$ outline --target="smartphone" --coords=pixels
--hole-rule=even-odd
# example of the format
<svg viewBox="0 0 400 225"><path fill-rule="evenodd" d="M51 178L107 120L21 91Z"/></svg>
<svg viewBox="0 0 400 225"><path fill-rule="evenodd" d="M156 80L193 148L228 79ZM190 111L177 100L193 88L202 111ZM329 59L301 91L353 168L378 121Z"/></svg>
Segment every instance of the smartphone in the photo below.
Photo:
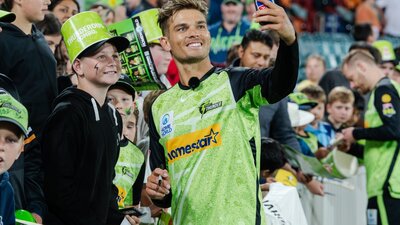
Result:
<svg viewBox="0 0 400 225"><path fill-rule="evenodd" d="M255 0L254 1L256 9L257 10L262 10L266 8L267 8L262 2ZM265 22L260 22L260 25L263 25L261 26L266 25L271 23ZM274 0L269 0L270 2L275 3Z"/></svg>
<svg viewBox="0 0 400 225"><path fill-rule="evenodd" d="M140 217L146 214L144 213L146 212L142 212L138 209L134 207L131 207L127 208L119 209L119 211L125 215Z"/></svg>

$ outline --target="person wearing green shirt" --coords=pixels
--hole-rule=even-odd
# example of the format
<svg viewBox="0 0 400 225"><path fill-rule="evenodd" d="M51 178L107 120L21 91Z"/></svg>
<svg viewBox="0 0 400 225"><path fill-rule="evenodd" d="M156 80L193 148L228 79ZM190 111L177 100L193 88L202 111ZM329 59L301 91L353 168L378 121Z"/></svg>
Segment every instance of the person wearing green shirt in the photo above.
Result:
<svg viewBox="0 0 400 225"><path fill-rule="evenodd" d="M364 128L347 128L342 131L345 141L349 144L355 142L355 140L365 140L364 153L364 162L367 172L367 190L368 198L367 217L368 225L390 225L399 224L400 218L400 168L399 151L400 129L400 99L399 97L400 85L386 77L374 60L373 56L365 50L353 50L344 60L343 67L343 71L347 79L351 82L353 87L365 94L369 92L371 94L365 114L365 122Z"/></svg>
<svg viewBox="0 0 400 225"><path fill-rule="evenodd" d="M263 30L270 29L279 32L281 41L276 63L274 68L253 69L240 67L223 69L214 68L209 57L211 40L206 21L208 10L205 1L191 0L169 0L160 11L158 21L163 33L160 43L164 49L170 51L177 65L180 77L180 82L157 98L154 103L149 114L150 154L150 164L153 172L147 179L146 191L158 206L171 207L174 224L194 224L198 225L221 224L265 224L265 217L261 203L261 193L259 185L260 157L260 131L258 117L258 110L261 105L277 102L288 95L294 88L296 82L299 62L298 46L294 29L283 8L266 0L261 1L267 6L266 10L258 11L255 15L255 21L271 22L259 29Z"/></svg>

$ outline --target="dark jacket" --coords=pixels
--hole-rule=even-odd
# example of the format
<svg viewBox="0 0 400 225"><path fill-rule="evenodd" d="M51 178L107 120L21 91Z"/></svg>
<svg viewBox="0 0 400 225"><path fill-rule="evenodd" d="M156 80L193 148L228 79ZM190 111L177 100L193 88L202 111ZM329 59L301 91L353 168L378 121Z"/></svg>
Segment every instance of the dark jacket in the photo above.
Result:
<svg viewBox="0 0 400 225"><path fill-rule="evenodd" d="M8 172L4 172L6 173L0 174L0 224L5 225L10 225L15 224L15 219L14 210L15 212L14 203L13 190L10 183L9 182L9 177Z"/></svg>
<svg viewBox="0 0 400 225"><path fill-rule="evenodd" d="M76 225L81 224L120 224L124 216L118 212L117 201L117 189L112 183L115 173L114 169L119 153L119 142L122 131L122 121L120 116L114 108L107 104L100 106L92 96L81 90L73 87L65 90L55 99L55 107L43 130L42 149L44 172L44 192L50 214L45 219L45 224L72 224Z"/></svg>
<svg viewBox="0 0 400 225"><path fill-rule="evenodd" d="M0 72L10 77L16 85L21 99L21 103L27 108L29 115L29 124L40 137L41 129L51 111L52 102L57 95L56 72L56 61L42 33L33 26L31 35L27 35L14 25L6 23L0 23L2 30L0 33Z"/></svg>

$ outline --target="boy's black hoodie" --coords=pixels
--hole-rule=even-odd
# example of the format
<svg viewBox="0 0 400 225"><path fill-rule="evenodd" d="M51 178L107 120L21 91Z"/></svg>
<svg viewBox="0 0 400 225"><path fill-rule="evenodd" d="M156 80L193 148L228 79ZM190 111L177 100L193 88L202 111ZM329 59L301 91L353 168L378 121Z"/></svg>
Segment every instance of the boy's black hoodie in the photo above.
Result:
<svg viewBox="0 0 400 225"><path fill-rule="evenodd" d="M2 30L0 33L0 72L11 78L16 86L21 99L21 103L26 107L29 113L29 124L33 129L37 135L41 135L41 129L45 122L51 111L52 104L58 93L56 79L56 61L42 33L33 25L31 35L27 35L16 26L8 23L0 23Z"/></svg>
<svg viewBox="0 0 400 225"><path fill-rule="evenodd" d="M120 224L124 216L118 212L116 187L112 183L115 174L114 169L119 153L119 142L122 131L122 120L117 111L106 103L101 107L92 96L82 90L72 87L63 91L55 100L55 107L48 120L43 130L42 146L44 170L44 192L50 214L45 219L45 224L94 224L98 225L107 224Z"/></svg>

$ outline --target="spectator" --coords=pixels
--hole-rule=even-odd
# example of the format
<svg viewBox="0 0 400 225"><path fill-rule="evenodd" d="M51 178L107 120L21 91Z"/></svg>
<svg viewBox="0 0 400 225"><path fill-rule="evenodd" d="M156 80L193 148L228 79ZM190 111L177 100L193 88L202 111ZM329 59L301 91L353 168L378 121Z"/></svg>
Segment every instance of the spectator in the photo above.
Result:
<svg viewBox="0 0 400 225"><path fill-rule="evenodd" d="M214 24L209 27L211 38L211 48L210 57L212 64L224 66L226 64L227 52L232 45L240 43L245 32L250 28L250 24L242 18L243 8L244 8L243 3L239 0L224 0L221 5L222 19L221 21Z"/></svg>
<svg viewBox="0 0 400 225"><path fill-rule="evenodd" d="M316 85L311 85L300 91L305 94L309 100L313 101L318 102L317 106L312 108L310 111L315 117L314 121L306 127L305 131L312 133L317 136L319 143L324 147L328 147L335 138L335 133L333 127L327 123L323 121L324 115L325 110L326 96L322 88Z"/></svg>
<svg viewBox="0 0 400 225"><path fill-rule="evenodd" d="M24 137L26 137L28 125L28 113L25 107L11 96L11 95L4 91L4 89L0 89L0 156L0 224L15 224L15 213L13 189L9 181L9 176L7 171L19 156L23 150L24 142Z"/></svg>
<svg viewBox="0 0 400 225"><path fill-rule="evenodd" d="M358 24L355 24L353 30L352 35L355 41L363 41L369 44L372 44L376 39L373 32L371 25L368 23L362 23Z"/></svg>
<svg viewBox="0 0 400 225"><path fill-rule="evenodd" d="M124 215L118 211L116 189L112 182L115 175L115 165L118 158L122 125L121 117L115 109L107 104L106 97L108 88L118 80L121 72L121 66L118 52L122 51L128 47L129 41L122 37L112 37L103 24L101 19L96 12L86 12L74 16L63 25L61 32L66 42L69 55L74 70L78 76L78 86L66 89L55 101L55 106L53 112L46 123L42 138L44 178L44 192L49 209L49 213L44 224L97 224L101 225L110 224L119 224L124 220L132 224L139 224L138 218ZM87 33L77 32L83 27L87 27ZM87 26L90 24L96 24L101 26Z"/></svg>
<svg viewBox="0 0 400 225"><path fill-rule="evenodd" d="M104 24L108 26L109 25L115 23L115 18L116 16L114 10L109 7L106 5L98 3L96 3L92 5L89 10L92 11L97 12L103 20Z"/></svg>
<svg viewBox="0 0 400 225"><path fill-rule="evenodd" d="M123 125L123 135L120 142L120 154L115 168L116 172L116 176L113 182L118 188L118 204L121 209L130 206L140 207L139 206L144 177L145 169L144 156L140 149L135 145L136 141L136 125L139 111L134 105L135 91L132 85L130 84L131 80L127 75L122 74L116 84L112 85L107 92L107 99L118 111L122 117Z"/></svg>
<svg viewBox="0 0 400 225"><path fill-rule="evenodd" d="M79 3L75 0L51 0L51 4L49 5L48 10L52 12L58 19L61 24L64 24L66 20L80 12L80 8Z"/></svg>
<svg viewBox="0 0 400 225"><path fill-rule="evenodd" d="M357 6L355 13L355 24L369 23L372 27L374 39L377 40L382 29L382 25L381 23L383 15L382 14L380 10L377 6L375 2L377 2L374 0L364 0L361 4Z"/></svg>
<svg viewBox="0 0 400 225"><path fill-rule="evenodd" d="M306 79L299 83L296 88L300 91L306 87L310 85L318 85L318 84L325 72L326 68L326 66L325 61L323 57L317 54L313 54L308 57L306 61L305 74L306 72Z"/></svg>
<svg viewBox="0 0 400 225"><path fill-rule="evenodd" d="M205 1L191 0L170 0L161 8L158 21L165 37L161 38L161 44L166 50L170 50L179 70L180 83L165 92L156 99L149 114L150 142L150 164L153 170L147 180L146 191L154 199L154 203L163 207L171 206L174 224L231 224L235 223L250 224L266 222L261 207L258 182L259 174L260 139L258 117L258 107L266 101L270 103L278 102L293 90L297 79L298 59L298 51L295 32L283 8L268 1L262 0L268 9L257 11L254 22L274 22L271 28L279 33L281 41L275 68L258 70L241 68L216 69L211 63L209 56L211 39L206 24L207 7ZM222 159L227 162L238 162L233 170L230 163L220 163ZM247 207L235 207L239 196L241 204ZM230 176L221 176L226 171ZM159 184L159 176L162 180Z"/></svg>
<svg viewBox="0 0 400 225"><path fill-rule="evenodd" d="M353 114L354 96L351 90L345 87L340 86L333 89L328 95L327 110L328 113L327 122L332 126L336 133L338 133L347 126L351 123Z"/></svg>
<svg viewBox="0 0 400 225"><path fill-rule="evenodd" d="M0 24L3 30L0 34L0 51L8 53L0 55L0 73L5 74L11 78L17 88L21 98L21 102L27 109L29 113L29 124L40 138L42 127L51 111L51 105L57 94L56 73L56 62L52 53L42 33L38 30L34 24L44 19L45 15L45 11L48 7L49 1L36 0L36 4L24 1L20 4L15 2L15 0L6 0L3 6L12 11L16 16L16 20L10 24L6 23Z"/></svg>
<svg viewBox="0 0 400 225"><path fill-rule="evenodd" d="M383 71L384 75L390 77L388 78L392 78L394 70L394 68L397 64L396 62L396 58L392 43L388 41L384 40L380 40L373 43L373 46L378 49L381 55L382 61L380 64L380 66Z"/></svg>
<svg viewBox="0 0 400 225"><path fill-rule="evenodd" d="M376 221L377 224L385 224L392 225L397 224L400 219L400 200L396 190L399 190L400 185L397 179L400 175L400 170L398 166L398 160L400 133L400 113L400 101L399 94L400 86L385 76L382 71L376 63L372 55L367 52L360 50L356 50L345 57L344 62L344 74L352 83L354 88L359 89L364 94L371 91L371 95L365 115L365 128L347 128L342 131L345 142L349 144L362 139L366 140L364 148L364 164L366 168L368 202L367 213L369 221Z"/></svg>
<svg viewBox="0 0 400 225"><path fill-rule="evenodd" d="M55 53L55 50L59 45L61 41L61 35L60 31L61 29L61 25L57 18L52 13L48 13L47 15L46 13L44 20L40 21L41 22L36 23L37 28L42 32L53 54Z"/></svg>

